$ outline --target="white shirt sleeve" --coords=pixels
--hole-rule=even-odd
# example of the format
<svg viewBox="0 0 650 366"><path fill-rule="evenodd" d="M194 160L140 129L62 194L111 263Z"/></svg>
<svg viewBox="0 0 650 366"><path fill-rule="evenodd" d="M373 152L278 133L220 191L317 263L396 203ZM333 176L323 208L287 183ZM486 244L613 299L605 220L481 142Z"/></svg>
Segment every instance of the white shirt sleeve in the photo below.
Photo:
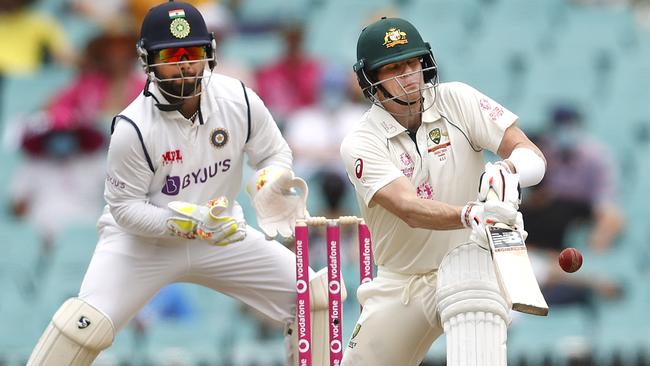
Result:
<svg viewBox="0 0 650 366"><path fill-rule="evenodd" d="M460 82L450 83L449 96L449 103L452 103L451 110L456 110L460 118L452 122L459 123L464 126L464 130L468 133L468 137L476 147L485 148L495 153L497 152L506 129L518 120L518 116L513 113L492 99L468 85Z"/></svg>
<svg viewBox="0 0 650 366"><path fill-rule="evenodd" d="M403 176L401 170L393 164L388 147L378 138L367 132L356 131L356 132L347 136L341 144L340 153L350 180L353 184L357 193L363 200L367 207L377 191L399 177Z"/></svg>
<svg viewBox="0 0 650 366"><path fill-rule="evenodd" d="M251 116L250 137L244 148L244 150L248 156L248 164L256 170L272 165L288 169L292 169L292 154L290 149L271 114L257 94L249 88L245 88L249 99Z"/></svg>
<svg viewBox="0 0 650 366"><path fill-rule="evenodd" d="M130 124L120 120L116 122L115 129L111 137L108 153L107 164L107 174L104 195L105 199L116 222L126 231L137 235L153 237L161 237L168 236L166 223L172 212L166 208L160 208L149 203L148 190L154 174L149 167L142 146L135 128Z"/></svg>

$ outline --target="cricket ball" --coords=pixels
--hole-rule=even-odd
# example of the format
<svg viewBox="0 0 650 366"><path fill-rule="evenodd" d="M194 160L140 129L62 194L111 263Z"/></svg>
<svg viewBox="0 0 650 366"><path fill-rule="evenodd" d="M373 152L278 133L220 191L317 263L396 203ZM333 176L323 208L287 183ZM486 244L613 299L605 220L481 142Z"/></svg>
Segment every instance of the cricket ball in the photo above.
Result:
<svg viewBox="0 0 650 366"><path fill-rule="evenodd" d="M566 272L571 273L575 272L580 269L583 261L582 255L577 249L573 248L566 248L559 254L558 260L560 267Z"/></svg>

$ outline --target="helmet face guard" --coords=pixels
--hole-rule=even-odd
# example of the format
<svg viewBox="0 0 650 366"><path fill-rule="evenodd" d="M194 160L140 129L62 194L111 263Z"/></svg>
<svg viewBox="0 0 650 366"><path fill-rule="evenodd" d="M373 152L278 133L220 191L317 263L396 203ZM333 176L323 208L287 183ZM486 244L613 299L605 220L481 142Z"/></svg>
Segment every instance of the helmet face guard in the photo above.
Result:
<svg viewBox="0 0 650 366"><path fill-rule="evenodd" d="M435 101L437 94L438 77L436 71L435 61L431 58L434 63L430 66L426 66L427 62L423 59L419 61L422 65L422 69L414 72L406 73L386 79L380 80L376 80L362 69L357 74L362 91L365 97L374 104L384 109L384 103L392 101L408 107L408 111L404 113L390 112L392 114L398 116L419 114L432 107ZM417 73L422 73L424 82L417 91L407 91L400 80L402 78ZM421 103L416 110L413 103L404 102L407 96L417 92L421 97L426 90L433 90L434 98L430 100L423 100L427 103ZM391 81L398 85L401 92L395 95L391 94L384 88L383 84ZM380 97L380 90L384 97Z"/></svg>
<svg viewBox="0 0 650 366"><path fill-rule="evenodd" d="M182 100L194 97L201 94L205 88L203 80L209 81L212 69L216 66L216 44L213 34L209 32L202 16L198 10L188 3L170 1L150 9L143 21L139 40L135 47L142 67L146 74L148 83L153 82L166 97L177 100ZM204 48L203 57L199 59L193 52L187 52L185 60L180 56L169 58L173 61L162 61L154 63L154 54L163 50L175 49L179 50L184 48L190 51L198 47ZM178 70L175 77L161 78L155 69L160 66L175 66ZM209 70L202 69L193 75L185 75L183 71L183 65L194 65L200 63L205 63Z"/></svg>
<svg viewBox="0 0 650 366"><path fill-rule="evenodd" d="M402 115L410 115L421 113L432 106L435 100L435 93L438 82L437 66L429 43L423 41L418 32L412 24L402 19L385 17L363 29L359 38L357 46L357 56L358 60L353 67L360 87L365 97L378 106L385 109L384 103L391 101L408 106L408 112ZM434 97L426 107L422 103L417 110L409 103L403 101L404 97L417 91L407 92L401 83L399 79L414 73L403 74L384 80L377 80L376 75L379 68L388 64L405 61L420 56L421 69L416 73L421 73L424 82L419 91L421 96L425 90L433 89ZM382 84L388 81L393 81L400 86L401 91L400 95L393 95L387 92ZM378 91L383 93L385 98L380 98ZM402 114L390 112L395 115Z"/></svg>
<svg viewBox="0 0 650 366"><path fill-rule="evenodd" d="M165 97L170 97L174 99L188 99L201 94L205 88L203 84L207 85L212 75L211 71L216 64L214 41L212 39L212 46L206 47L205 57L201 59L185 60L166 62L153 62L153 51L149 52L143 49L139 51L141 64L147 76L148 81L154 83ZM156 72L157 66L176 66L178 77L161 78ZM185 75L183 71L183 65L193 65L205 62L204 68L193 75ZM180 86L176 86L180 80Z"/></svg>

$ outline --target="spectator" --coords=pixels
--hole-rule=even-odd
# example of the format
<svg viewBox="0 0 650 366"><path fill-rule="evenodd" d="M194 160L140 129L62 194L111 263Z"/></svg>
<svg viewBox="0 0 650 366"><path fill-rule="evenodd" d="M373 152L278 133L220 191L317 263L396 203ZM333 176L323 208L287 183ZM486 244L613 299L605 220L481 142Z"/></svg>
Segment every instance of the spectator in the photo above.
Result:
<svg viewBox="0 0 650 366"><path fill-rule="evenodd" d="M27 158L13 177L11 197L11 210L18 217L27 217L38 229L42 238L43 253L46 257L54 242L59 231L69 224L87 221L100 213L102 205L102 191L104 176L104 157L102 151L106 144L110 121L113 115L130 103L142 89L144 81L135 69L134 39L132 35L105 33L92 40L87 46L78 76L71 84L58 93L42 113L34 115L23 121L21 147Z"/></svg>
<svg viewBox="0 0 650 366"><path fill-rule="evenodd" d="M12 213L17 217L25 217L34 225L42 239L41 259L46 261L59 232L70 224L87 223L92 225L92 219L102 210L102 185L104 174L102 148L105 144L105 136L96 128L90 125L72 124L54 124L44 113L24 122L27 126L24 131L21 146L26 158L12 178L10 196Z"/></svg>
<svg viewBox="0 0 650 366"><path fill-rule="evenodd" d="M557 256L563 248L571 246L567 241L567 233L576 225L585 223L590 225L587 245L594 251L602 253L610 247L623 227L623 219L617 204L616 166L610 151L601 144L587 135L582 128L582 117L579 111L571 106L558 106L553 110L552 123L548 131L539 138L538 144L546 156L548 167L542 183L528 193L521 207L521 211L526 219L526 229L529 234L527 242L533 252L537 276L550 303L587 302L593 293L609 298L617 297L620 293L620 288L613 281L606 279L585 278L579 274L568 276L561 271L557 264Z"/></svg>
<svg viewBox="0 0 650 366"><path fill-rule="evenodd" d="M141 70L137 68L136 57L134 47L136 40L135 36L127 31L122 32L107 30L90 41L86 47L78 75L74 81L66 87L53 99L48 107L48 112L55 124L83 123L87 124L102 123L101 129L108 132L112 117L130 103L142 90L144 82Z"/></svg>
<svg viewBox="0 0 650 366"><path fill-rule="evenodd" d="M566 233L570 226L580 220L585 220L592 223L589 238L589 246L593 249L601 252L608 249L623 227L623 219L617 204L617 169L610 151L601 144L587 135L581 128L581 114L573 107L557 107L553 115L553 123L549 131L540 138L540 144L547 158L548 170L539 188L531 192L522 211L527 219L527 229L530 236L529 241L534 242L537 246L559 250L564 244Z"/></svg>
<svg viewBox="0 0 650 366"><path fill-rule="evenodd" d="M308 179L323 172L332 172L339 173L343 180L348 181L338 155L342 139L357 122L367 107L359 102L359 95L352 87L354 82L352 73L337 66L329 66L321 76L317 104L298 109L287 121L285 136L294 154L294 164L296 173Z"/></svg>
<svg viewBox="0 0 650 366"><path fill-rule="evenodd" d="M631 5L634 15L638 29L642 32L646 32L650 30L650 1L646 0L630 0Z"/></svg>
<svg viewBox="0 0 650 366"><path fill-rule="evenodd" d="M259 95L273 114L279 123L285 122L293 112L303 107L313 106L318 100L319 83L321 72L321 67L318 61L308 56L303 49L303 42L304 28L302 24L296 23L291 23L284 26L282 30L286 48L281 59L274 63L263 67L257 72L256 81Z"/></svg>
<svg viewBox="0 0 650 366"><path fill-rule="evenodd" d="M247 86L256 91L254 75L248 66L240 60L233 60L222 54L220 49L223 44L236 30L236 21L227 7L221 4L205 3L198 8L203 14L209 31L213 32L217 49L217 62L216 71L222 74L233 77L242 81Z"/></svg>
<svg viewBox="0 0 650 366"><path fill-rule="evenodd" d="M142 23L145 16L150 9L164 1L158 0L124 0L129 11L134 27L138 29ZM188 3L198 8L200 8L209 4L215 4L214 0L183 0L183 2Z"/></svg>
<svg viewBox="0 0 650 366"><path fill-rule="evenodd" d="M56 20L32 10L29 6L35 1L31 0L5 0L0 3L0 48L0 75L30 74L38 70L42 64L51 59L57 63L68 64L73 64L75 59L74 51L69 45L62 27Z"/></svg>
<svg viewBox="0 0 650 366"><path fill-rule="evenodd" d="M111 25L117 19L123 18L125 13L128 11L127 7L128 5L127 0L104 0L100 1L92 0L67 0L67 4L71 10L75 13L101 27L105 28Z"/></svg>

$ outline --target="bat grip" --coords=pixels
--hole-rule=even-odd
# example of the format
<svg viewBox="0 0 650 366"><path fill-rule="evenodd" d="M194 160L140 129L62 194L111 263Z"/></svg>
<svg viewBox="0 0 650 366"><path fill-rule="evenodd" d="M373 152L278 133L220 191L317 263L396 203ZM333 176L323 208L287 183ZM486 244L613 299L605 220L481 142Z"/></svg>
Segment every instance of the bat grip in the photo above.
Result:
<svg viewBox="0 0 650 366"><path fill-rule="evenodd" d="M486 201L500 201L498 195L494 189L490 187L486 196ZM511 227L501 222L497 222L490 225L492 226L504 228L509 228Z"/></svg>

